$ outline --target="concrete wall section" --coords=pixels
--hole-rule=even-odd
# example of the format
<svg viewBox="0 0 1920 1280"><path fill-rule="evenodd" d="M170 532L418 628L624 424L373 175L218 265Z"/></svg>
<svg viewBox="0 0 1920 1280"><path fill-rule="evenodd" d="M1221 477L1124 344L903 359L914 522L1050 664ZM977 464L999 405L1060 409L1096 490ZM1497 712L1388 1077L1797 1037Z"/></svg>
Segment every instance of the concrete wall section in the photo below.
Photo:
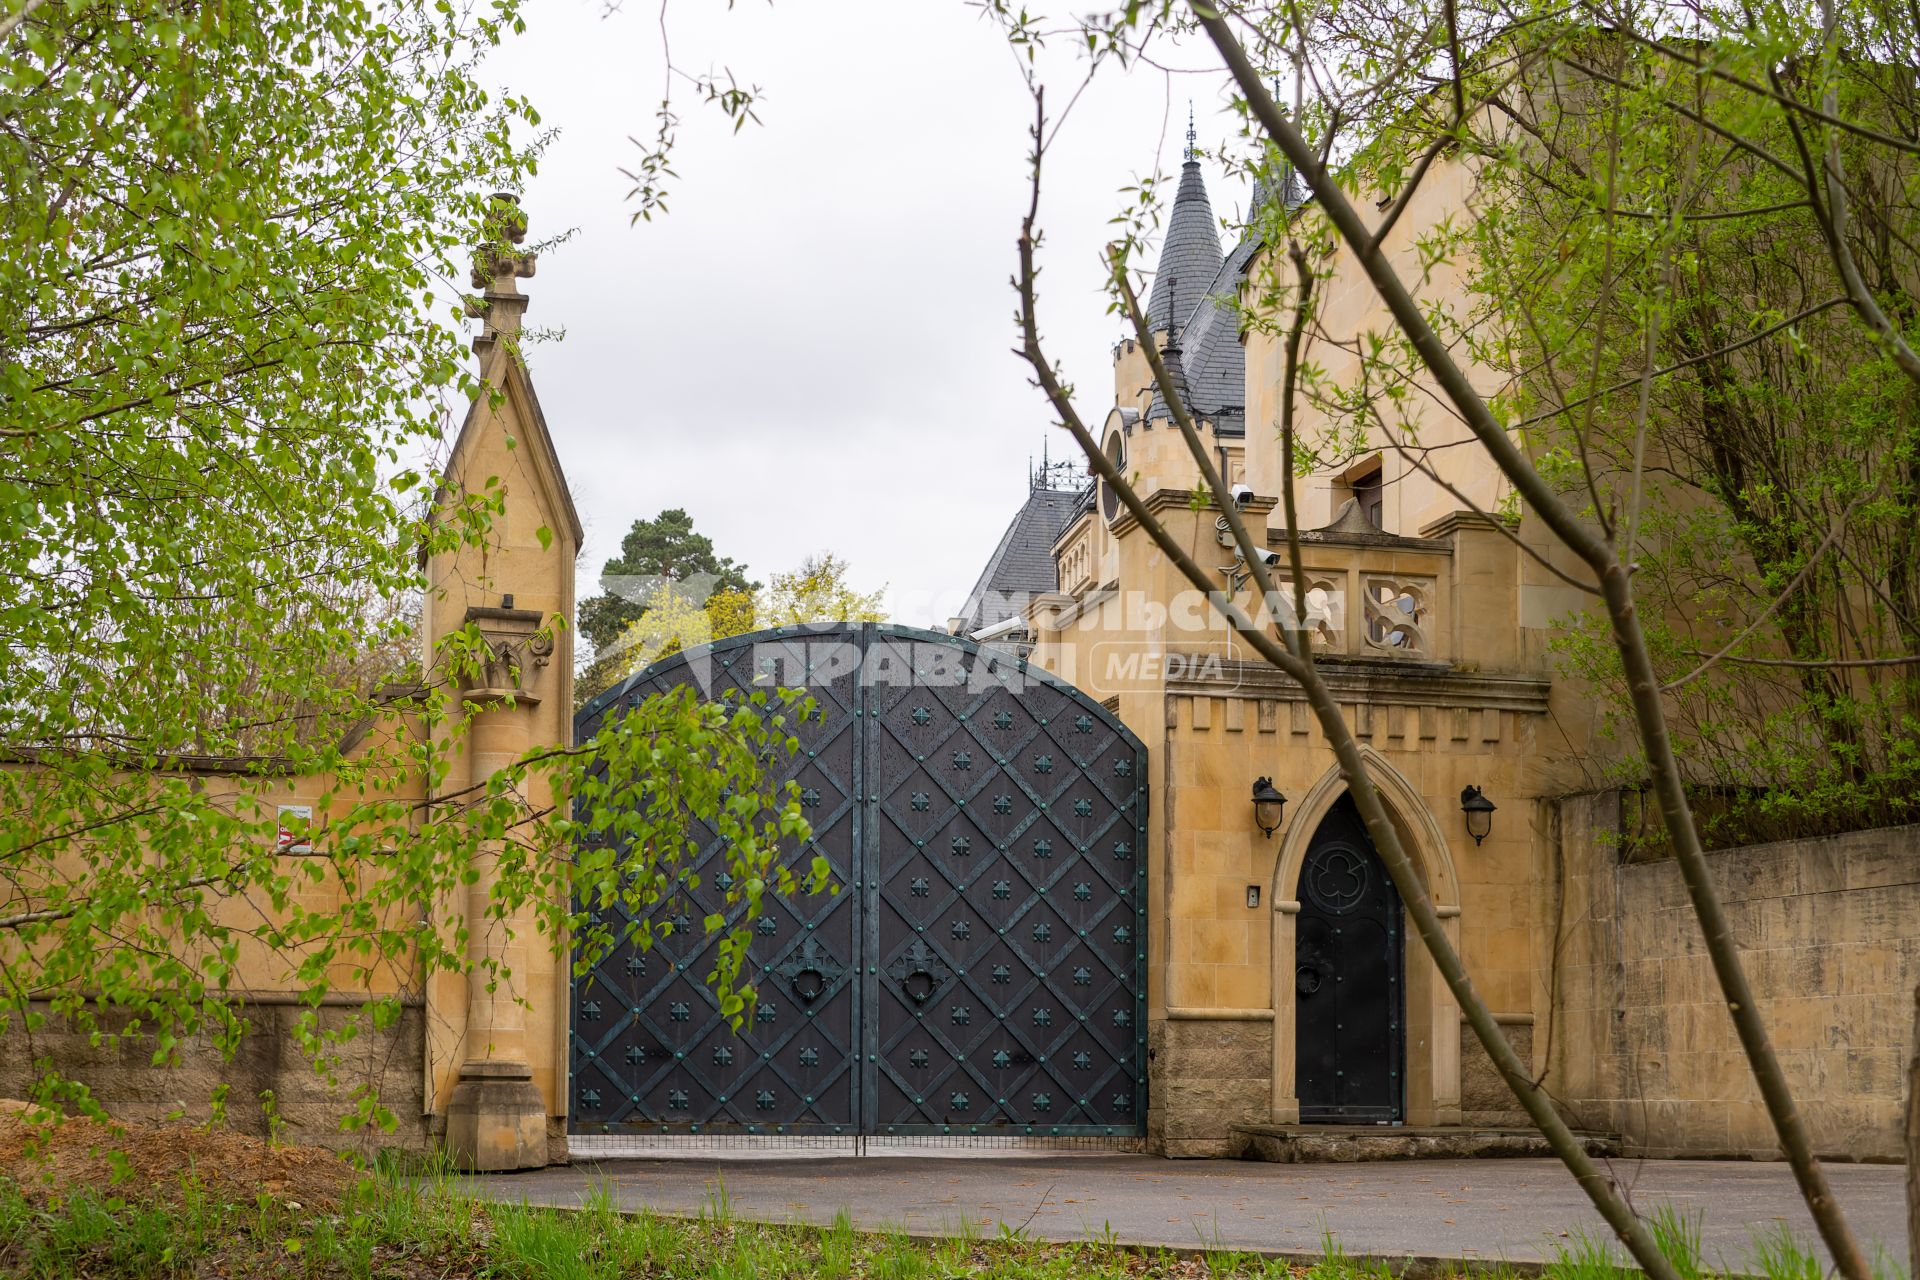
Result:
<svg viewBox="0 0 1920 1280"><path fill-rule="evenodd" d="M252 1028L229 1060L204 1036L181 1044L175 1065L154 1067L152 1039L140 1035L110 1049L96 1048L64 1022L50 1021L30 1036L17 1027L0 1040L0 1095L23 1097L37 1074L31 1066L37 1057L51 1058L65 1075L84 1082L117 1119L152 1122L179 1115L194 1119L207 1118L217 1087L226 1085L226 1124L238 1132L268 1137L275 1116L284 1140L370 1155L384 1149L425 1150L432 1135L420 1065L425 1049L425 1012L417 1001L407 1004L393 1025L377 1031L363 1021L358 1033L340 1045L330 1081L300 1052L294 1033L304 1008L282 999L249 1004L243 1011ZM376 1127L344 1128L342 1121L355 1113L357 1096L370 1087L397 1122L392 1130ZM318 1029L322 1034L343 1032L364 1011L350 1004L329 1004L318 1010Z"/></svg>
<svg viewBox="0 0 1920 1280"><path fill-rule="evenodd" d="M1617 807L1605 796L1568 801L1563 828L1567 861L1558 1028L1551 1083L1583 1121L1619 1131L1630 1152L1652 1155L1778 1157L1777 1143L1718 990L1678 869L1671 861L1618 866L1609 834ZM1920 978L1920 826L1728 850L1709 857L1776 1047L1821 1155L1834 1159L1899 1160L1911 1003Z"/></svg>

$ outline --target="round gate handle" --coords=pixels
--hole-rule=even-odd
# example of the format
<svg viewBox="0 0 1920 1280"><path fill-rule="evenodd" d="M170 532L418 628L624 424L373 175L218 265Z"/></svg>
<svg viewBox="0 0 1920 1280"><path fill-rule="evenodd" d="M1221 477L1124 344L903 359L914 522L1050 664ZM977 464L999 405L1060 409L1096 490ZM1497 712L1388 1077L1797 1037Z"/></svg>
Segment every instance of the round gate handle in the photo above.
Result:
<svg viewBox="0 0 1920 1280"><path fill-rule="evenodd" d="M1323 981L1322 976L1317 967L1310 965L1300 965L1296 971L1296 989L1299 994L1309 996L1317 992Z"/></svg>
<svg viewBox="0 0 1920 1280"><path fill-rule="evenodd" d="M809 1006L823 994L826 986L826 975L818 968L809 967L800 970L794 975L791 986L795 997Z"/></svg>
<svg viewBox="0 0 1920 1280"><path fill-rule="evenodd" d="M902 991L917 1004L924 1004L934 994L937 984L931 972L924 967L914 969L902 980Z"/></svg>

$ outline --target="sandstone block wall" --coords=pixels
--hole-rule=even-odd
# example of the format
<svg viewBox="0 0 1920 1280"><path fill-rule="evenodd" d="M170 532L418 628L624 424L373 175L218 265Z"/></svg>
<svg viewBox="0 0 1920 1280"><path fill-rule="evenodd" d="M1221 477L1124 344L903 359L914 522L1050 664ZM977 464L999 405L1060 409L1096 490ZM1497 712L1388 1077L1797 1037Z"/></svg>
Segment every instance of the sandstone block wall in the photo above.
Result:
<svg viewBox="0 0 1920 1280"><path fill-rule="evenodd" d="M1566 869L1559 1012L1561 1042L1554 1046L1553 1084L1583 1123L1618 1131L1630 1152L1658 1156L1778 1156L1777 1144L1721 998L1675 863L1619 865L1609 833L1617 807L1608 797L1582 797L1562 810ZM1776 1047L1823 1158L1898 1160L1914 987L1920 984L1920 826L1735 849L1709 857Z"/></svg>
<svg viewBox="0 0 1920 1280"><path fill-rule="evenodd" d="M1463 1025L1460 1036L1461 1050L1461 1124L1469 1126L1496 1127L1528 1127L1530 1121L1470 1027ZM1498 1017L1501 1030L1524 1064L1534 1060L1533 1025L1530 1016ZM1416 939L1409 942L1410 948L1421 944Z"/></svg>
<svg viewBox="0 0 1920 1280"><path fill-rule="evenodd" d="M1174 1158L1236 1156L1244 1152L1246 1140L1233 1126L1269 1122L1274 1027L1271 1020L1238 1017L1229 1019L1161 1018L1151 1021L1149 1035L1149 1149Z"/></svg>
<svg viewBox="0 0 1920 1280"><path fill-rule="evenodd" d="M0 1096L23 1097L33 1077L31 1065L36 1057L50 1057L64 1074L85 1084L115 1118L157 1122L175 1114L204 1119L217 1085L227 1084L227 1125L238 1132L265 1137L269 1132L268 1092L285 1140L371 1155L383 1149L424 1150L429 1143L424 1094L425 1012L417 1003L406 1006L396 1024L382 1031L365 1030L343 1047L336 1084L329 1086L299 1049L292 1033L303 1009L286 1003L255 1003L245 1011L253 1027L229 1062L204 1037L181 1045L178 1066L154 1067L151 1039L131 1039L110 1050L92 1048L81 1035L51 1022L29 1037L16 1024L0 1042ZM370 1083L399 1122L393 1131L370 1128L343 1130L340 1121L353 1113L355 1093ZM342 1028L358 1009L334 1005L319 1010L322 1031Z"/></svg>

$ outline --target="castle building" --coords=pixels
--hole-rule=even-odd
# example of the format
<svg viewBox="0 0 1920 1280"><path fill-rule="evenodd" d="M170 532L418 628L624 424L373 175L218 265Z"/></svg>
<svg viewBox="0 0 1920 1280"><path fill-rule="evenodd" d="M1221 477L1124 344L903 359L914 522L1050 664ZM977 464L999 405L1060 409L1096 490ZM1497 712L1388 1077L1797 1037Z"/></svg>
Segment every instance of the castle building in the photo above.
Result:
<svg viewBox="0 0 1920 1280"><path fill-rule="evenodd" d="M1151 330L1225 482L1250 488L1241 509L1275 553L1287 550L1279 497L1290 484L1300 519L1311 643L1439 915L1506 1036L1578 1125L1621 1135L1628 1150L1669 1154L1778 1153L1690 930L1696 930L1672 866L1623 866L1616 850L1620 797L1597 783L1592 695L1556 677L1548 647L1558 621L1586 601L1546 566L1569 562L1534 520L1503 515L1504 479L1456 421L1428 412L1416 468L1375 433L1325 469L1285 475L1278 426L1286 335L1242 322L1239 298L1272 249L1251 229L1224 249L1198 160L1188 152L1147 303ZM1301 688L1243 646L1104 484L1092 484L1052 545L1053 587L1026 602L1032 664L1100 700L1144 742L1149 765L1147 985L1149 1146L1170 1155L1287 1154L1311 1124L1378 1125L1457 1131L1524 1124L1524 1115L1479 1046L1404 915ZM1148 508L1233 593L1246 589L1243 565L1134 338L1113 347L1114 398L1097 438ZM1888 1154L1897 1144L1898 1083L1835 1089L1831 1006L1802 1008L1777 990L1778 1035L1830 1151ZM1324 341L1308 353L1334 384L1358 370L1357 336L1392 325L1344 249L1319 285ZM1791 888L1743 914L1754 953L1805 957L1835 937ZM1440 164L1387 242L1409 264L1416 240L1465 200L1471 179L1461 164ZM1864 929L1860 954L1896 955L1908 989L1920 958L1898 929ZM1897 1044L1856 1025L1875 1067L1897 1073ZM1299 438L1328 434L1328 416L1304 402ZM1284 798L1278 825L1252 802L1260 782ZM1464 289L1456 267L1429 273L1429 290ZM1775 868L1800 856L1783 846L1748 853Z"/></svg>

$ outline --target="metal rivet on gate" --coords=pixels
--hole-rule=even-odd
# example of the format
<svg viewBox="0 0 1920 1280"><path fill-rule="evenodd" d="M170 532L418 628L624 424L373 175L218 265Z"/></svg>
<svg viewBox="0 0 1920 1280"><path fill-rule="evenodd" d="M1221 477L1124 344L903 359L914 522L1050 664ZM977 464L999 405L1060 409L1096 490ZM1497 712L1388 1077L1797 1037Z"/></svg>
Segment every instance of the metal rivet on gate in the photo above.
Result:
<svg viewBox="0 0 1920 1280"><path fill-rule="evenodd" d="M918 762L923 762L925 758L923 754L916 754L914 759Z"/></svg>
<svg viewBox="0 0 1920 1280"><path fill-rule="evenodd" d="M816 758L817 752L810 749L807 754L809 759Z"/></svg>
<svg viewBox="0 0 1920 1280"><path fill-rule="evenodd" d="M873 974L877 972L877 966L869 966L868 970L869 974Z"/></svg>
<svg viewBox="0 0 1920 1280"><path fill-rule="evenodd" d="M804 1102L810 1104L814 1101L812 1095L806 1095L804 1098Z"/></svg>
<svg viewBox="0 0 1920 1280"><path fill-rule="evenodd" d="M916 931L924 933L925 930L925 926L916 926Z"/></svg>
<svg viewBox="0 0 1920 1280"><path fill-rule="evenodd" d="M676 1051L675 1055L676 1059L684 1059L684 1051Z"/></svg>
<svg viewBox="0 0 1920 1280"><path fill-rule="evenodd" d="M869 1054L867 1059L871 1062L876 1061L876 1056L873 1054Z"/></svg>

